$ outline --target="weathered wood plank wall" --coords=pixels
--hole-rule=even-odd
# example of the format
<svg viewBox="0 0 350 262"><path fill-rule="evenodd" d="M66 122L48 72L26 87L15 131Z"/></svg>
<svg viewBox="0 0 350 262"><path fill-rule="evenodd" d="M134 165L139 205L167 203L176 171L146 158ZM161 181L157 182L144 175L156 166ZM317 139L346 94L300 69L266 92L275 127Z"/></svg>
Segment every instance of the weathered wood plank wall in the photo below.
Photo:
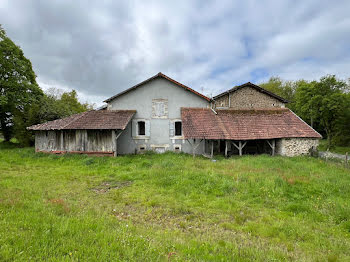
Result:
<svg viewBox="0 0 350 262"><path fill-rule="evenodd" d="M62 131L39 131L35 132L35 149L38 151L66 151L70 152L74 151L95 152L112 152L114 148L112 140L112 134L111 130L66 130ZM61 133L63 133L63 146L62 144Z"/></svg>

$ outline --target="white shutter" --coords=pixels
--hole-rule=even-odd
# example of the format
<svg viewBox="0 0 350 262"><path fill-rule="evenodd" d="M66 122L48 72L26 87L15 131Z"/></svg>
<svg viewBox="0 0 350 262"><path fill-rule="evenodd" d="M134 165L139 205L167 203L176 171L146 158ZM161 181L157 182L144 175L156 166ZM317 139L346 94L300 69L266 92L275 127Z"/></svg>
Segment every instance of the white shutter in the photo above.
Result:
<svg viewBox="0 0 350 262"><path fill-rule="evenodd" d="M138 132L137 133L137 128L138 124L137 126L137 120L133 119L132 122L132 135L133 137L137 136Z"/></svg>
<svg viewBox="0 0 350 262"><path fill-rule="evenodd" d="M150 137L151 130L150 125L150 120L145 120L145 136Z"/></svg>
<svg viewBox="0 0 350 262"><path fill-rule="evenodd" d="M175 122L172 120L170 120L169 123L169 135L170 137L174 137L175 135Z"/></svg>

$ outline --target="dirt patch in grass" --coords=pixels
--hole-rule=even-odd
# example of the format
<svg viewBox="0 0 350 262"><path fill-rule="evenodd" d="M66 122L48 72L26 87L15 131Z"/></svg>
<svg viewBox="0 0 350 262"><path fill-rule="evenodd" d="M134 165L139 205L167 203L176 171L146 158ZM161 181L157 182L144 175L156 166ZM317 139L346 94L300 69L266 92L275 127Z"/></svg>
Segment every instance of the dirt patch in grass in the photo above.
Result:
<svg viewBox="0 0 350 262"><path fill-rule="evenodd" d="M111 190L114 189L118 189L129 186L132 184L132 181L105 181L96 187L90 189L97 194L101 194L106 193Z"/></svg>
<svg viewBox="0 0 350 262"><path fill-rule="evenodd" d="M70 211L70 209L65 201L66 200L60 199L51 199L47 200L47 203L49 203L60 208L65 214L68 214Z"/></svg>

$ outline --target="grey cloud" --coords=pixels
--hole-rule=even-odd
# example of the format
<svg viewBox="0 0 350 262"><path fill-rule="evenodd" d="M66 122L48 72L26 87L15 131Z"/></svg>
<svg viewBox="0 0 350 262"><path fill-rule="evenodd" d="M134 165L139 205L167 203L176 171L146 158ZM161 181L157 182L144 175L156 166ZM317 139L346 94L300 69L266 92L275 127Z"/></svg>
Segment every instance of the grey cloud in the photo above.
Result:
<svg viewBox="0 0 350 262"><path fill-rule="evenodd" d="M328 1L279 1L275 0L259 1L136 1L22 1L13 0L0 2L0 13L1 21L8 34L24 51L26 56L31 59L39 81L43 87L52 86L76 89L82 97L91 101L98 102L160 71L200 91L204 87L207 94L214 94L238 84L249 81L259 82L273 75L280 75L289 79L304 78L308 79L320 77L326 73L332 73L346 78L350 64L348 44L350 40L350 21L347 13L350 8L350 1L339 1L335 4ZM252 76L258 69L268 74L260 76Z"/></svg>

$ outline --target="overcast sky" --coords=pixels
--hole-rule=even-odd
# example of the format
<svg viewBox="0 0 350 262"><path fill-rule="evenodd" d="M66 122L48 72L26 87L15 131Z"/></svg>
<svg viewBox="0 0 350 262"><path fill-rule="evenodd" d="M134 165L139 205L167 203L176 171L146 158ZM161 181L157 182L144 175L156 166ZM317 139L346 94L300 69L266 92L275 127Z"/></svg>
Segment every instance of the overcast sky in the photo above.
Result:
<svg viewBox="0 0 350 262"><path fill-rule="evenodd" d="M198 91L213 95L239 84L247 82L261 83L272 76L279 76L288 80L301 79L316 79L327 74L335 74L344 79L350 77L350 0L327 1L317 0L211 1L132 1L42 0L0 0L0 22L11 39L22 48L25 54L32 62L40 86L44 89L51 87L67 90L76 89L82 101L95 102L99 106L103 100L161 71L176 80Z"/></svg>

